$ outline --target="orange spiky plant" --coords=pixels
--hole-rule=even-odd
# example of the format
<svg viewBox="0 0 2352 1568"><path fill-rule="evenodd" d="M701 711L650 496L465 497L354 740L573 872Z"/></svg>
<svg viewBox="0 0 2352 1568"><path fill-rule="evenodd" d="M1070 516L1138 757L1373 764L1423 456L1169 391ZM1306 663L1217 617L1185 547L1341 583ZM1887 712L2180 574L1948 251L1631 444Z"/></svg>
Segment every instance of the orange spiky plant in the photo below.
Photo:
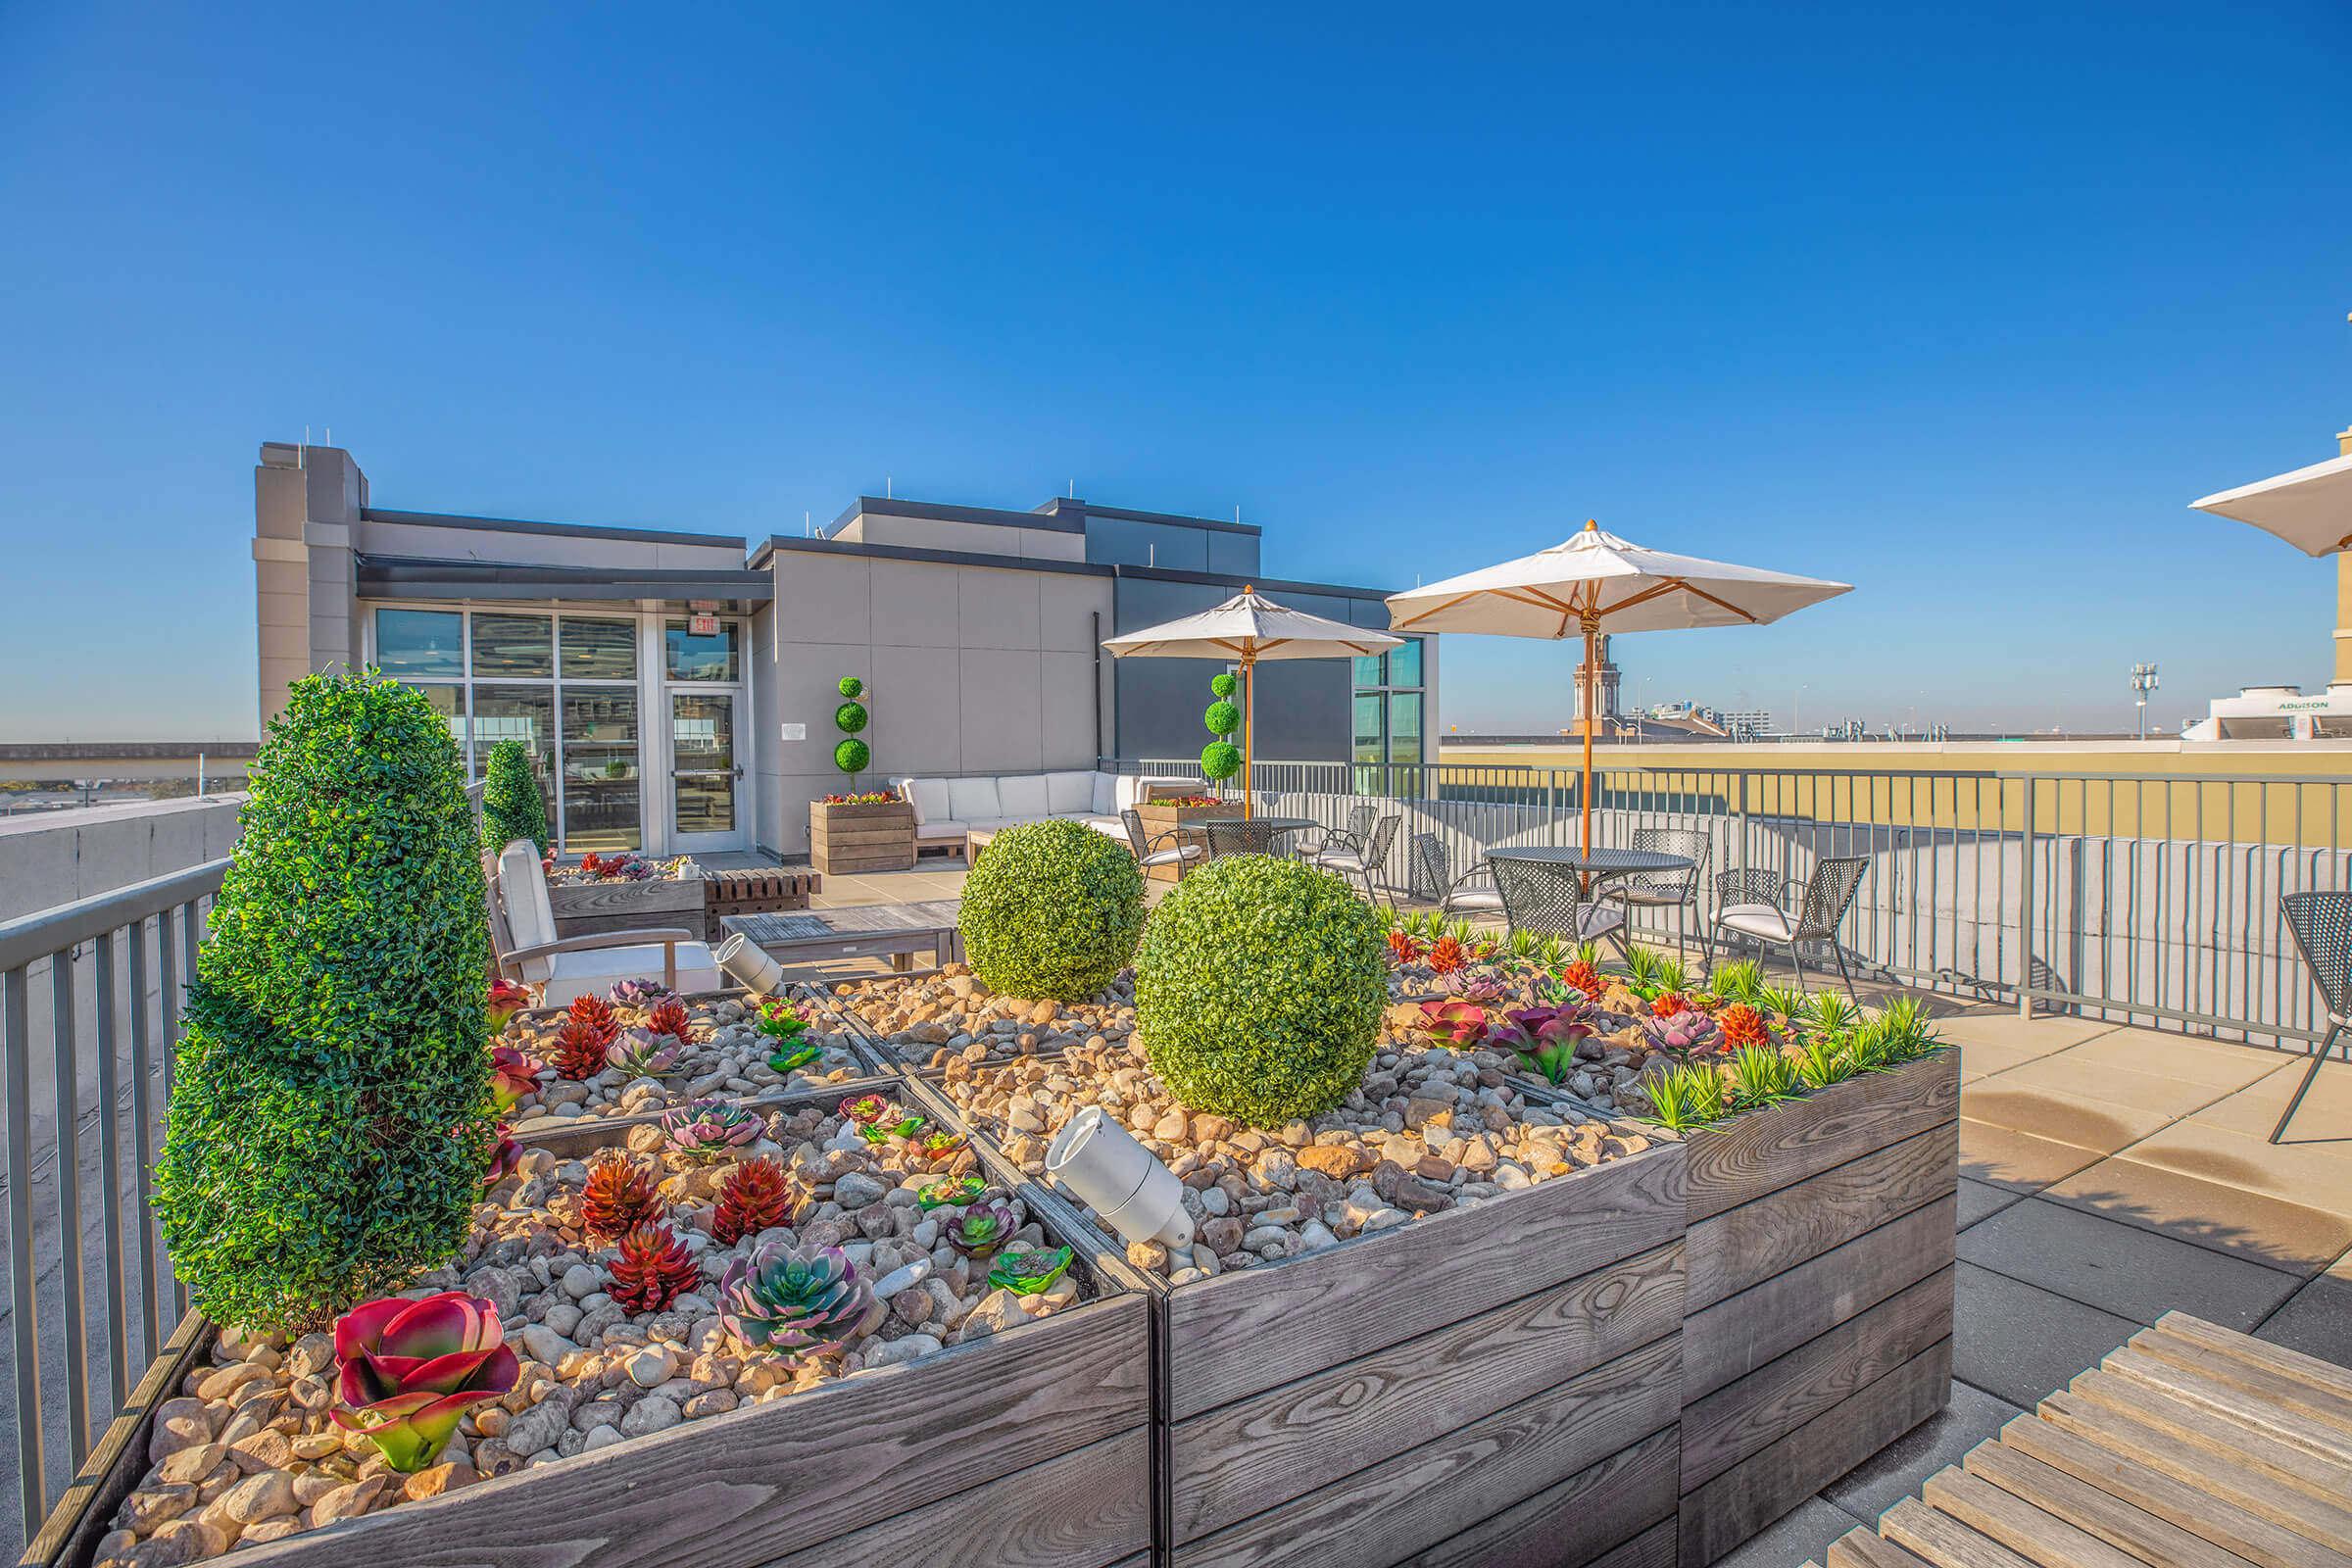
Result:
<svg viewBox="0 0 2352 1568"><path fill-rule="evenodd" d="M609 1045L617 1034L620 1025L618 1016L612 1007L604 998L591 994L583 994L568 1004L568 1021L579 1024L600 1036L602 1044Z"/></svg>
<svg viewBox="0 0 2352 1568"><path fill-rule="evenodd" d="M692 1044L692 1034L688 1011L684 1004L671 998L661 1003L648 1011L645 1026L653 1034L672 1036L683 1044Z"/></svg>
<svg viewBox="0 0 2352 1568"><path fill-rule="evenodd" d="M666 1211L650 1175L625 1157L608 1151L591 1165L581 1200L582 1227L593 1237L611 1241L642 1225L661 1222Z"/></svg>
<svg viewBox="0 0 2352 1568"><path fill-rule="evenodd" d="M1690 1001L1679 993L1665 992L1651 1000L1650 1006L1653 1015L1662 1018L1669 1018L1690 1008Z"/></svg>
<svg viewBox="0 0 2352 1568"><path fill-rule="evenodd" d="M573 1017L567 1017L559 1026L553 1041L543 1050L549 1063L563 1078L581 1081L594 1078L608 1067L607 1052L612 1038Z"/></svg>
<svg viewBox="0 0 2352 1568"><path fill-rule="evenodd" d="M1582 993L1589 999L1598 999L1605 989L1605 983L1596 968L1589 962L1578 958L1564 966L1560 974L1562 982Z"/></svg>
<svg viewBox="0 0 2352 1568"><path fill-rule="evenodd" d="M714 1242L729 1247L746 1237L789 1223L794 1205L786 1177L775 1161L764 1156L736 1163L724 1178L710 1230Z"/></svg>
<svg viewBox="0 0 2352 1568"><path fill-rule="evenodd" d="M1433 971L1441 976L1449 974L1463 966L1470 957L1462 943L1452 936L1445 936L1431 946L1426 956L1427 962Z"/></svg>
<svg viewBox="0 0 2352 1568"><path fill-rule="evenodd" d="M1755 1007L1742 1004L1735 1004L1718 1014L1716 1020L1727 1048L1765 1046L1771 1042L1771 1030L1765 1018Z"/></svg>
<svg viewBox="0 0 2352 1568"><path fill-rule="evenodd" d="M618 1254L609 1266L612 1299L631 1314L663 1311L683 1293L700 1283L700 1270L691 1253L666 1224L637 1226L626 1233L618 1243Z"/></svg>

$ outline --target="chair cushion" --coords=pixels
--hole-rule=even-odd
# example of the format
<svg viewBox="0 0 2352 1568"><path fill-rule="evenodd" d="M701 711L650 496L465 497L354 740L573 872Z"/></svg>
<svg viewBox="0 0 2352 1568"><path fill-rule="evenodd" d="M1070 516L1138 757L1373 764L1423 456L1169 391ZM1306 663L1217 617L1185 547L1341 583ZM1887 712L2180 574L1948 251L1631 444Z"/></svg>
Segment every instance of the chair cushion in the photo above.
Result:
<svg viewBox="0 0 2352 1568"><path fill-rule="evenodd" d="M1091 793L1090 808L1093 815L1099 817L1112 817L1123 808L1118 793L1116 776L1108 773L1096 772L1091 775Z"/></svg>
<svg viewBox="0 0 2352 1568"><path fill-rule="evenodd" d="M1198 860L1204 852L1200 845L1188 843L1156 851L1144 858L1140 863L1147 867Z"/></svg>
<svg viewBox="0 0 2352 1568"><path fill-rule="evenodd" d="M1352 875L1362 873L1366 868L1362 858L1354 853L1346 851L1331 851L1310 856L1311 863L1326 869Z"/></svg>
<svg viewBox="0 0 2352 1568"><path fill-rule="evenodd" d="M949 840L961 840L968 825L959 819L947 817L929 820L918 820L914 834L918 841L929 842Z"/></svg>
<svg viewBox="0 0 2352 1568"><path fill-rule="evenodd" d="M1090 771L1055 771L1045 775L1049 811L1055 815L1084 814L1092 812L1096 775Z"/></svg>
<svg viewBox="0 0 2352 1568"><path fill-rule="evenodd" d="M1041 819L1051 814L1049 788L1045 774L1004 776L997 780L999 810L993 814L1023 821Z"/></svg>
<svg viewBox="0 0 2352 1568"><path fill-rule="evenodd" d="M1502 912L1503 906L1499 893L1489 889L1473 889L1451 895L1446 902L1446 907L1449 910L1474 910Z"/></svg>
<svg viewBox="0 0 2352 1568"><path fill-rule="evenodd" d="M1768 905L1744 904L1726 906L1717 915L1717 923L1741 933L1776 942L1791 941L1794 928L1788 916L1783 910Z"/></svg>
<svg viewBox="0 0 2352 1568"><path fill-rule="evenodd" d="M952 808L948 781L939 779L906 779L899 781L901 792L912 805L915 821L919 826L927 822L953 817L956 813Z"/></svg>
<svg viewBox="0 0 2352 1568"><path fill-rule="evenodd" d="M558 935L540 856L531 841L516 839L500 852L498 870L501 897L513 942L516 948L532 947L555 941ZM525 970L542 969L544 960L532 960ZM544 974L530 974L529 979L544 978Z"/></svg>
<svg viewBox="0 0 2352 1568"><path fill-rule="evenodd" d="M952 809L947 814L969 823L1003 816L996 778L955 778L947 781Z"/></svg>
<svg viewBox="0 0 2352 1568"><path fill-rule="evenodd" d="M1124 842L1129 839L1123 819L1116 816L1087 816L1075 818L1094 830Z"/></svg>
<svg viewBox="0 0 2352 1568"><path fill-rule="evenodd" d="M663 953L660 943L552 955L548 961L551 970L542 1005L566 1005L580 995L607 990L616 980L641 976L660 977ZM677 989L683 993L728 989L732 985L719 970L710 948L703 942L681 942L676 945Z"/></svg>
<svg viewBox="0 0 2352 1568"><path fill-rule="evenodd" d="M1622 908L1606 905L1586 906L1581 912L1578 924L1582 938L1588 940L1597 938L1625 925L1626 917Z"/></svg>

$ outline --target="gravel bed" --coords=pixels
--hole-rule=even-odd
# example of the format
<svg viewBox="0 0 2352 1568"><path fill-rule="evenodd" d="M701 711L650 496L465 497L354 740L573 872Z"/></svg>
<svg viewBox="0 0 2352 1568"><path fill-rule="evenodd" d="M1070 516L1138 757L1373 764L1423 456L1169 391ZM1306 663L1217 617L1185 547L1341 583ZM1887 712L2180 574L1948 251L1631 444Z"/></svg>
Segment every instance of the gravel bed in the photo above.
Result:
<svg viewBox="0 0 2352 1568"><path fill-rule="evenodd" d="M853 1052L848 1034L811 1026L803 1038L820 1047L817 1059L780 1075L767 1064L778 1044L756 1030L753 1009L740 1000L688 1003L692 1041L680 1048L674 1067L662 1077L636 1077L611 1067L586 1080L564 1079L547 1062L547 1053L564 1014L551 1012L515 1019L500 1043L514 1046L541 1066L537 1090L522 1097L509 1116L515 1133L543 1132L564 1121L586 1117L669 1109L706 1098L741 1099L797 1090L814 1090L873 1075ZM645 1020L643 1010L622 1006L614 1009L622 1031Z"/></svg>
<svg viewBox="0 0 2352 1568"><path fill-rule="evenodd" d="M1067 1004L1017 999L996 995L964 965L957 962L926 975L840 983L831 988L831 1004L853 1013L906 1062L936 1069L950 1060L1005 1061L1080 1046L1102 1046L1126 1041L1134 1031L1133 979L1130 970L1090 1003Z"/></svg>
<svg viewBox="0 0 2352 1568"><path fill-rule="evenodd" d="M842 1112L814 1106L763 1116L765 1135L738 1157L771 1156L789 1170L798 1206L793 1223L723 1248L708 1232L725 1163L696 1164L670 1150L657 1125L630 1129L626 1156L659 1176L671 1226L697 1260L703 1279L662 1312L630 1314L608 1295L612 1250L583 1234L580 1200L589 1165L537 1149L480 1203L463 1260L424 1276L407 1297L459 1288L491 1300L522 1366L511 1393L468 1412L437 1464L412 1476L390 1471L367 1437L331 1425L336 1370L331 1334L255 1337L226 1330L156 1413L145 1477L121 1506L95 1559L116 1568L190 1562L542 1465L984 1337L1085 1298L1087 1288L1070 1273L1035 1297L988 1286L989 1260L969 1258L940 1239L961 1206L922 1210L917 1195L942 1177L977 1168L968 1146L933 1152L917 1140L868 1144ZM737 1342L715 1313L716 1281L728 1260L770 1239L805 1248L839 1245L884 1303L879 1325L826 1353L796 1357ZM1010 1248L1052 1245L1010 1195L992 1188L983 1199L1009 1202L1019 1227ZM884 1125L907 1112L891 1102Z"/></svg>
<svg viewBox="0 0 2352 1568"><path fill-rule="evenodd" d="M1638 1087L1646 1068L1671 1066L1671 1059L1649 1048L1642 1020L1650 1013L1649 1004L1613 976L1606 976L1597 1003L1599 1032L1578 1044L1575 1069L1554 1086L1509 1052L1498 1052L1508 1062L1506 1070L1525 1081L1553 1088L1610 1114L1646 1111L1648 1103ZM1472 999L1496 1020L1511 1010L1539 1005L1538 987L1556 973L1531 962L1504 957L1441 975L1422 962L1393 967L1390 983L1394 1018L1414 1038L1428 1039L1426 1021L1432 1011L1449 1000Z"/></svg>

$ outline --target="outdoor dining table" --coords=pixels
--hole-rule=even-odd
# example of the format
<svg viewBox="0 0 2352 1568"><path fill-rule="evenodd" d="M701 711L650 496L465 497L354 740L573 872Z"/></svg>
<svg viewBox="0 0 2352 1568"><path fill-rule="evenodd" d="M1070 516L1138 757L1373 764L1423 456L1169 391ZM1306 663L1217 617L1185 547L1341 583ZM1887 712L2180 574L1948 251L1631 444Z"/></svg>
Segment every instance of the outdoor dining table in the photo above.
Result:
<svg viewBox="0 0 2352 1568"><path fill-rule="evenodd" d="M1668 874L1690 870L1694 862L1689 858L1657 852L1596 847L1588 850L1575 847L1527 846L1492 849L1486 852L1487 860L1507 859L1531 862L1582 875L1584 889L1589 893L1593 884L1628 875Z"/></svg>
<svg viewBox="0 0 2352 1568"><path fill-rule="evenodd" d="M1261 837L1262 853L1274 853L1277 836L1318 828L1322 825L1313 818L1298 816L1275 816L1259 814L1248 817L1198 817L1180 824L1179 832L1198 833L1205 840L1207 828L1212 824L1221 827L1248 827Z"/></svg>

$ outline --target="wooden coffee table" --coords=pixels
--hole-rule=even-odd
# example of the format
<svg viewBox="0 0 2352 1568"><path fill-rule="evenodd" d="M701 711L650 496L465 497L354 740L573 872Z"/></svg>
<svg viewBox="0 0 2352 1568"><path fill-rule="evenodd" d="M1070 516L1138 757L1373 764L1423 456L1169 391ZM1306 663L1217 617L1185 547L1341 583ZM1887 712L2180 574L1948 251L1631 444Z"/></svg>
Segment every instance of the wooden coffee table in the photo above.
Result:
<svg viewBox="0 0 2352 1568"><path fill-rule="evenodd" d="M962 961L962 949L956 922L960 901L945 900L917 903L852 906L785 913L760 913L724 916L720 922L729 934L740 934L782 963L801 963L842 958L886 956L897 971L910 969L912 954L929 951L938 964Z"/></svg>

